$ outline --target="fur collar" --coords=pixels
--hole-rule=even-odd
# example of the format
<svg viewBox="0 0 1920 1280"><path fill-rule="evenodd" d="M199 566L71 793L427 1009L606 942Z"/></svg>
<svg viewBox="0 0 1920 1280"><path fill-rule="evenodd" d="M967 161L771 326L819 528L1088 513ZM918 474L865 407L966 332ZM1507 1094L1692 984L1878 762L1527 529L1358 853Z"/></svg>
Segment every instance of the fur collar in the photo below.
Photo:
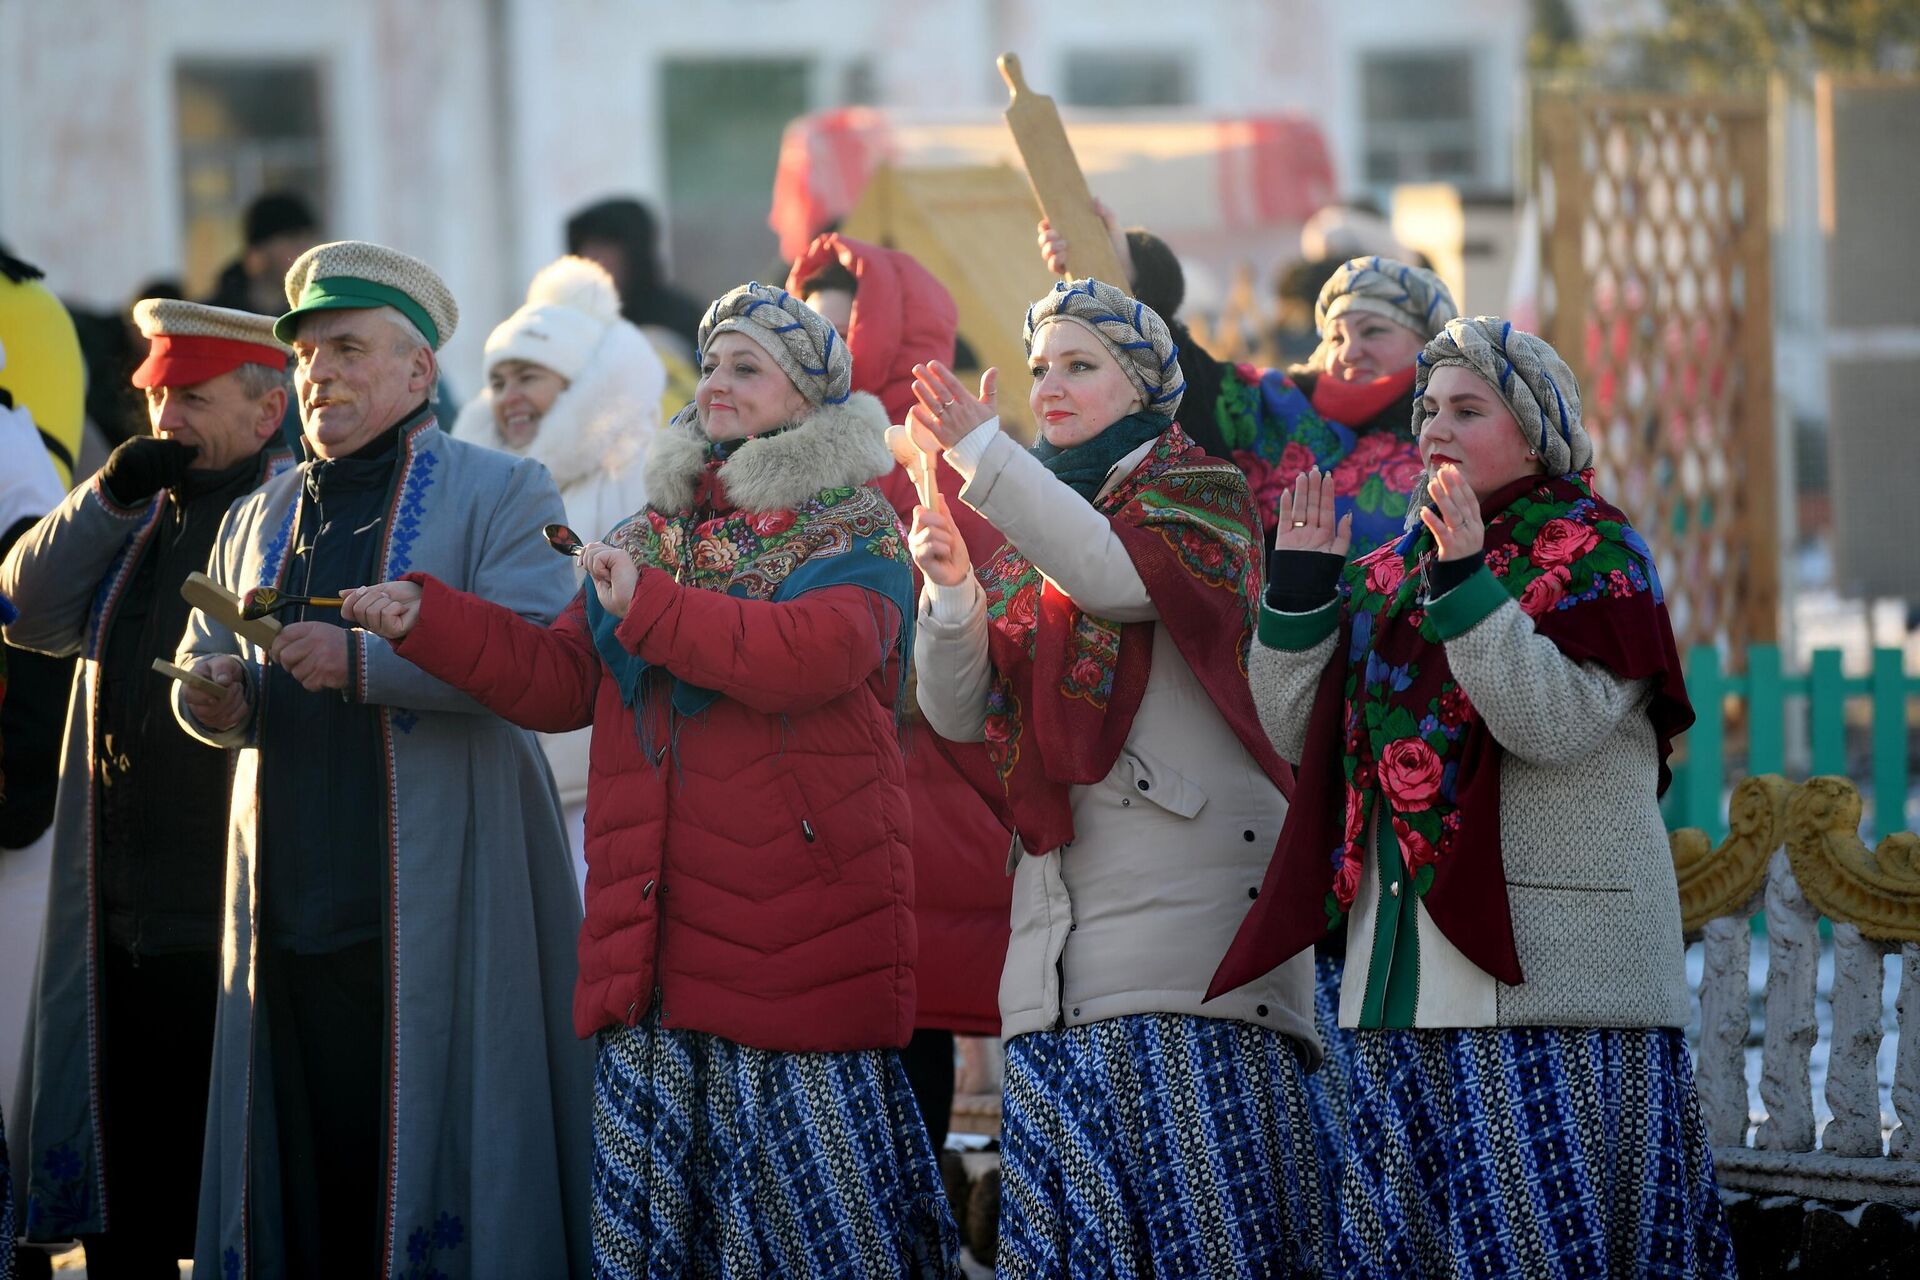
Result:
<svg viewBox="0 0 1920 1280"><path fill-rule="evenodd" d="M562 492L602 474L618 474L636 463L659 436L660 406L666 383L665 369L642 332L623 321L611 325L586 368L557 396L525 451L510 450L501 438L493 412L491 388L485 388L460 411L452 433L455 438L530 457L546 465Z"/></svg>
<svg viewBox="0 0 1920 1280"><path fill-rule="evenodd" d="M844 404L823 406L779 434L745 441L719 469L719 476L733 505L746 512L790 510L826 488L863 485L890 471L895 464L885 439L888 417L877 398L857 391ZM650 504L664 512L681 511L691 505L700 473L707 462L709 443L694 413L686 413L660 432L648 456L645 475Z"/></svg>

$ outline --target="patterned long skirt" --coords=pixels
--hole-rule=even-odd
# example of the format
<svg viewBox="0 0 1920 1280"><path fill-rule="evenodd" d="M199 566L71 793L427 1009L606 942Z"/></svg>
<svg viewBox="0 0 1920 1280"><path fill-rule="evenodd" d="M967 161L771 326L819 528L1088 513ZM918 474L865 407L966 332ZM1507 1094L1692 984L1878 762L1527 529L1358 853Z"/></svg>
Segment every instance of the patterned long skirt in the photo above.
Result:
<svg viewBox="0 0 1920 1280"><path fill-rule="evenodd" d="M1002 1192L998 1266L1001 1277L1319 1277L1334 1235L1329 1194L1294 1043L1276 1032L1234 1021L1155 1013L1117 1018L1073 1028L1021 1035L1008 1042L1002 1129Z"/></svg>
<svg viewBox="0 0 1920 1280"><path fill-rule="evenodd" d="M879 1050L837 1053L784 1053L753 1049L709 1034L660 1028L651 1016L644 1024L601 1034L595 1082L592 1240L596 1275L611 1280L810 1278L958 1277L959 1239L927 1135L896 1052Z"/></svg>
<svg viewBox="0 0 1920 1280"><path fill-rule="evenodd" d="M1674 1029L1537 1028L1357 1032L1349 1160L1341 1188L1340 1263L1348 1277L1734 1277L1737 1273L1683 1033Z"/></svg>
<svg viewBox="0 0 1920 1280"><path fill-rule="evenodd" d="M1354 1031L1339 1026L1340 989L1344 967L1344 954L1315 954L1315 1028L1325 1053L1321 1065L1304 1080L1315 1126L1330 1151L1332 1162L1326 1171L1330 1186L1338 1188L1346 1153L1346 1133L1350 1115L1352 1073L1354 1069Z"/></svg>

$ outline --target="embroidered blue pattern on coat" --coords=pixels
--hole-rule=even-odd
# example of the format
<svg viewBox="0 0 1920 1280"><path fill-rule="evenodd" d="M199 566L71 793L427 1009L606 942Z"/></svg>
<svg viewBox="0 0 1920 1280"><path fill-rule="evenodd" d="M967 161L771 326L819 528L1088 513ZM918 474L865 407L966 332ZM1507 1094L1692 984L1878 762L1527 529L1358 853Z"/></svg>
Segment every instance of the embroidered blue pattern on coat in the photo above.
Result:
<svg viewBox="0 0 1920 1280"><path fill-rule="evenodd" d="M399 1273L399 1280L446 1280L447 1273L435 1264L444 1258L437 1256L456 1249L465 1242L464 1224L458 1216L442 1211L431 1227L416 1227L409 1235L407 1246L407 1268Z"/></svg>
<svg viewBox="0 0 1920 1280"><path fill-rule="evenodd" d="M437 465L437 455L430 451L423 451L414 457L407 470L393 524L387 559L387 578L397 577L411 570L411 549L420 532L425 512L424 496L433 483L433 473ZM390 715L392 726L405 735L410 733L419 720L416 714L395 708Z"/></svg>
<svg viewBox="0 0 1920 1280"><path fill-rule="evenodd" d="M411 548L421 529L421 522L425 513L424 495L433 482L433 472L437 464L437 456L429 451L418 454L408 469L393 526L388 556L388 578L396 577L409 571L411 567Z"/></svg>
<svg viewBox="0 0 1920 1280"><path fill-rule="evenodd" d="M26 1218L28 1234L36 1238L55 1238L68 1234L87 1223L92 1215L92 1188L84 1156L69 1143L60 1143L49 1148L42 1158L41 1173L28 1189Z"/></svg>
<svg viewBox="0 0 1920 1280"><path fill-rule="evenodd" d="M297 493L289 505L279 529L266 549L260 581L257 585L270 586L277 584L281 573L285 556L291 537L295 517L300 504L300 498Z"/></svg>
<svg viewBox="0 0 1920 1280"><path fill-rule="evenodd" d="M241 1260L237 1249L229 1247L225 1250L222 1261L223 1280L240 1280L241 1274Z"/></svg>

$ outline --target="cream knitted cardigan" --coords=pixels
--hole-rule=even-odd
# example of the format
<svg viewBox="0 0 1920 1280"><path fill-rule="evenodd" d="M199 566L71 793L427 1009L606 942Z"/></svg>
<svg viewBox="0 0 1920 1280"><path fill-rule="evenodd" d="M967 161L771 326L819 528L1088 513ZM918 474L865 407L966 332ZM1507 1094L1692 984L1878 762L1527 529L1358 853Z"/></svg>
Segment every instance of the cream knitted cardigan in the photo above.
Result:
<svg viewBox="0 0 1920 1280"><path fill-rule="evenodd" d="M1495 982L1492 1026L1685 1026L1689 1012L1676 881L1656 794L1658 760L1655 733L1647 715L1648 681L1624 681L1596 664L1574 662L1536 632L1531 621L1510 597L1445 641L1450 668L1501 747L1501 831L1512 924L1525 982L1516 987ZM1283 758L1299 760L1314 693L1340 633L1337 628L1306 650L1277 649L1256 641L1250 660L1251 687L1264 727ZM1471 598L1464 583L1434 603ZM1365 980L1364 965L1351 966L1346 981Z"/></svg>

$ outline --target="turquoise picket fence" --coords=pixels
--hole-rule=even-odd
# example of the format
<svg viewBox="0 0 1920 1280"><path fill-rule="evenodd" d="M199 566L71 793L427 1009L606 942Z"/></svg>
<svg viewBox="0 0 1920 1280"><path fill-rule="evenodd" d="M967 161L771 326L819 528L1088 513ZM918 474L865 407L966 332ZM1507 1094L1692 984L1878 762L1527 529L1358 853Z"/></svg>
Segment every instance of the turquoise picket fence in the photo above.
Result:
<svg viewBox="0 0 1920 1280"><path fill-rule="evenodd" d="M1748 647L1743 673L1728 671L1715 647L1701 646L1689 650L1684 661L1687 690L1698 719L1683 740L1684 757L1676 766L1664 808L1668 829L1701 828L1717 841L1726 834L1725 788L1729 781L1725 756L1729 699L1744 703L1747 749L1742 775L1786 774L1786 746L1790 716L1805 717L1810 776L1849 774L1846 736L1848 703L1864 699L1870 711L1872 825L1879 835L1907 830L1906 801L1910 784L1907 699L1920 695L1920 678L1907 675L1901 649L1875 648L1867 675L1846 676L1840 650L1817 649L1805 674L1786 672L1778 645L1758 644Z"/></svg>

